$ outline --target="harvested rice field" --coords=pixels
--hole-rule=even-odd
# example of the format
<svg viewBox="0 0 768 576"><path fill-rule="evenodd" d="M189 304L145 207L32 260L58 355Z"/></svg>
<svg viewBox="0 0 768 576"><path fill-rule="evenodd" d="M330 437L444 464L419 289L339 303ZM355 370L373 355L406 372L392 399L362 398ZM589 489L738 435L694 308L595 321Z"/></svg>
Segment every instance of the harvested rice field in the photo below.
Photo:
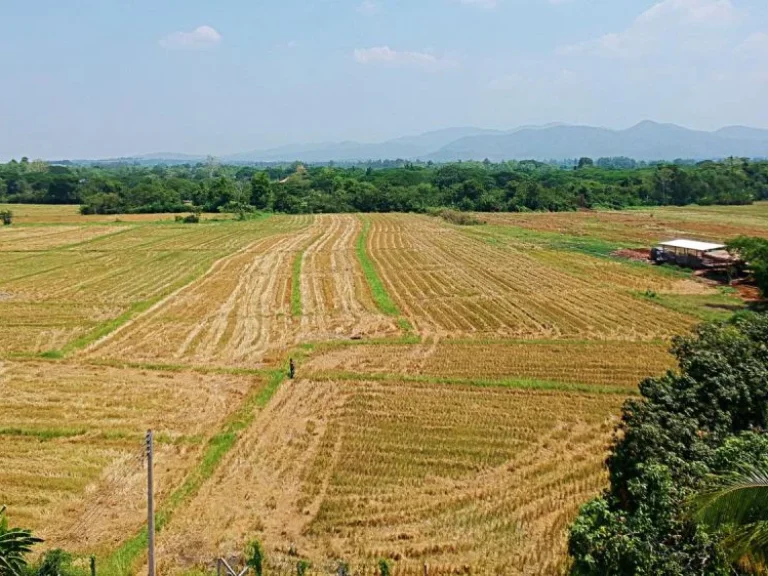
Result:
<svg viewBox="0 0 768 576"><path fill-rule="evenodd" d="M258 539L265 549L267 574L295 574L298 560L310 562L309 574L333 574L345 562L353 573L372 574L379 559L388 559L397 574L483 574L560 574L566 562L566 527L580 506L606 486L603 460L622 402L636 393L639 381L675 369L670 340L704 319L724 317L745 306L735 293L681 270L656 267L612 255L621 248L640 248L676 236L722 241L741 233L768 237L768 205L556 214L479 214L484 226L456 226L434 217L406 214L266 215L243 221L214 215L197 224L178 223L172 215L82 216L74 206L13 206L14 224L0 229L0 505L7 505L11 523L32 528L47 540L43 548L64 548L83 558L95 553L100 574L119 576L146 573L145 430L154 430L159 574L212 574L217 556L240 562L247 543ZM295 361L296 379L287 379L288 359Z"/></svg>

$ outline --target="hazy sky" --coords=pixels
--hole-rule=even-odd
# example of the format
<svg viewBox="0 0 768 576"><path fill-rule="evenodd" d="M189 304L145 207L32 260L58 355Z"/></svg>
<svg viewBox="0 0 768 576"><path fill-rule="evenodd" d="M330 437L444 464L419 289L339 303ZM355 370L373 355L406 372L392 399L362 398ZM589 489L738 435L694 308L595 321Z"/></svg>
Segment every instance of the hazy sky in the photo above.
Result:
<svg viewBox="0 0 768 576"><path fill-rule="evenodd" d="M295 142L353 140L374 141L451 126L504 128L557 121L625 128L645 118L708 130L733 123L768 128L768 2L762 0L71 0L8 0L0 5L0 52L3 68L0 85L0 157L106 157L164 151L223 154Z"/></svg>

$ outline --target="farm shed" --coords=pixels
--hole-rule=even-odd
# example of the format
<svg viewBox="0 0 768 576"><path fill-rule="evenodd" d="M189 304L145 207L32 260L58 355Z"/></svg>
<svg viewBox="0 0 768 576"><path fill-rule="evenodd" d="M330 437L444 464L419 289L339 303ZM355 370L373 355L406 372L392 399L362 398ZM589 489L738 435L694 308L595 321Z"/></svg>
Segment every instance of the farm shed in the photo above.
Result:
<svg viewBox="0 0 768 576"><path fill-rule="evenodd" d="M733 263L734 259L729 253L725 245L684 239L677 239L659 243L651 252L651 259L656 263L668 262L692 268L709 268L727 266Z"/></svg>

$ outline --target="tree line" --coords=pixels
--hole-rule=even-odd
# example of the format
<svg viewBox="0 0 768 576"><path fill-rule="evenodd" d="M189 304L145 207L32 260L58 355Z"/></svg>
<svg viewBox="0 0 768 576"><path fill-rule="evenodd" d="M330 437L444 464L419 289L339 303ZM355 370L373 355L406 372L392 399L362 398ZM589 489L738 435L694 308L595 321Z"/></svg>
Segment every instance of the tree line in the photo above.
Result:
<svg viewBox="0 0 768 576"><path fill-rule="evenodd" d="M362 166L305 166L299 163L264 167L221 165L213 160L196 164L147 166L111 164L85 166L52 164L24 159L0 165L0 202L23 203L80 204L83 212L102 214L205 211L272 211L286 213L369 212L422 212L431 208L446 207L464 211L565 211L600 208L617 209L634 206L744 204L768 198L768 162L743 159L653 165L639 164L627 159L581 159L573 165L554 165L535 161L469 162L438 165L405 163L394 168L385 164Z"/></svg>

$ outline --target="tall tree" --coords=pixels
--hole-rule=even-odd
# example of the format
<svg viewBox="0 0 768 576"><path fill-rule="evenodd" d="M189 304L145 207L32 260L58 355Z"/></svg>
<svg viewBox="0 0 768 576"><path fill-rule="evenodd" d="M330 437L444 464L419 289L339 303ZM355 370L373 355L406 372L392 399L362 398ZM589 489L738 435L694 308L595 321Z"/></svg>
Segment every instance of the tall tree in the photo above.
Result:
<svg viewBox="0 0 768 576"><path fill-rule="evenodd" d="M256 208L261 210L269 208L271 203L271 183L269 177L266 172L260 171L253 174L250 183L250 203Z"/></svg>
<svg viewBox="0 0 768 576"><path fill-rule="evenodd" d="M753 273L755 281L764 296L768 296L768 240L762 238L742 236L729 242L728 247L729 251L739 254L741 258L745 261Z"/></svg>

